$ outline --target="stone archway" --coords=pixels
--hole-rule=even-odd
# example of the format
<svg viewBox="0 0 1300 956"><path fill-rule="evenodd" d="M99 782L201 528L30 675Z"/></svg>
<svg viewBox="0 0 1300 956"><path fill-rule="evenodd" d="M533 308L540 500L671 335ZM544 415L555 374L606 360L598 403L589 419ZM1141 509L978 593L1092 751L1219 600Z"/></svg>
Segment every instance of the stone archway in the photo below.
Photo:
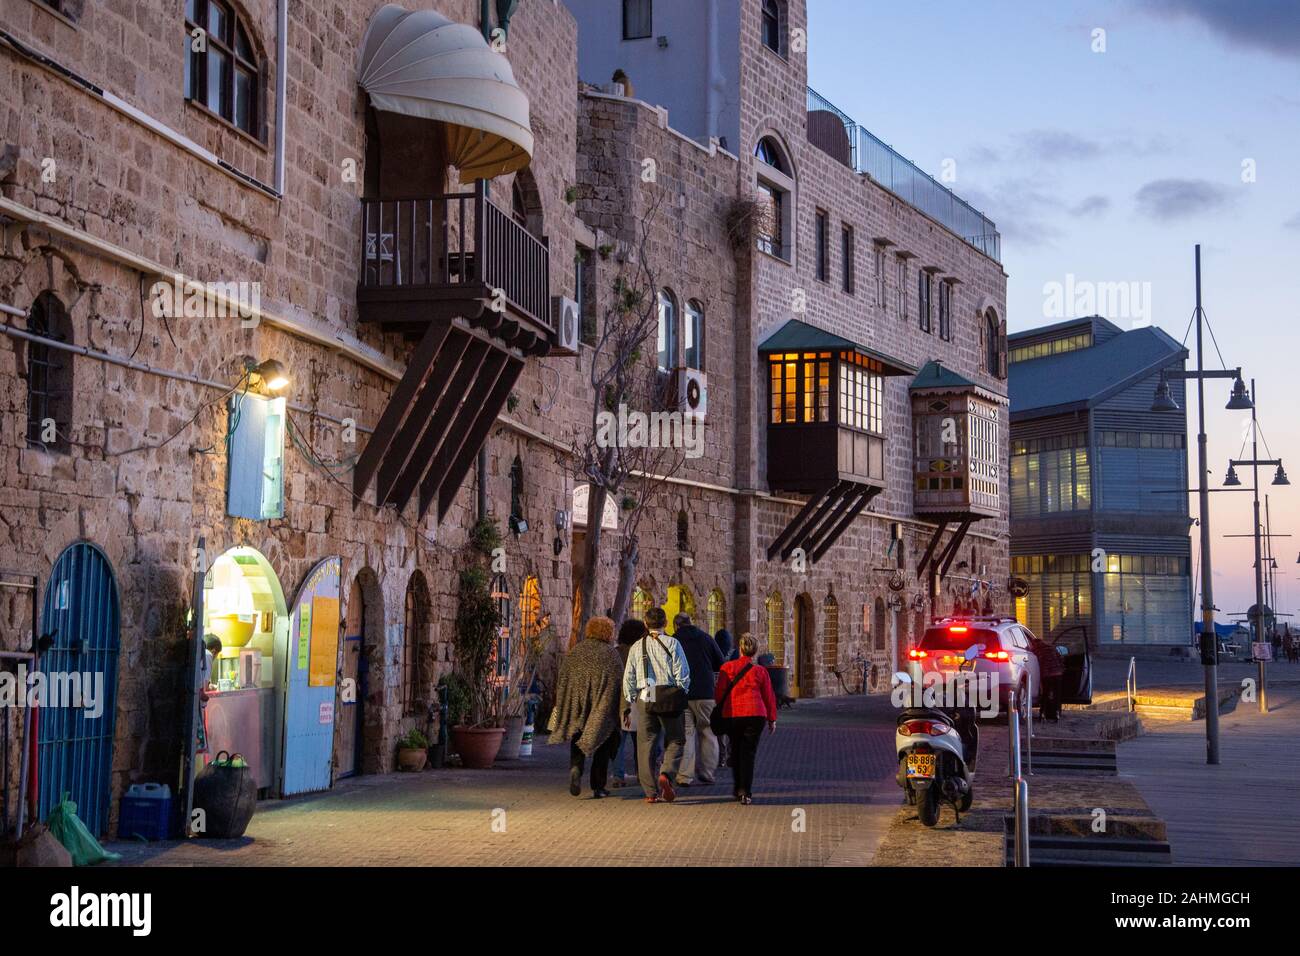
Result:
<svg viewBox="0 0 1300 956"><path fill-rule="evenodd" d="M816 655L816 627L814 605L811 596L805 592L796 596L793 617L795 645L791 663L794 692L794 696L803 697L816 697L815 659Z"/></svg>

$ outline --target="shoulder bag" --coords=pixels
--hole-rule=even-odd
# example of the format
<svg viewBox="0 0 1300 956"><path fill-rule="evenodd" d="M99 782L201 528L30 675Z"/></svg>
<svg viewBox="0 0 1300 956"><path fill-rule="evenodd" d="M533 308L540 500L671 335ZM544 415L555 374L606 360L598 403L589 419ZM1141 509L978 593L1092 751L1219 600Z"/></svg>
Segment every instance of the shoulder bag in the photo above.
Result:
<svg viewBox="0 0 1300 956"><path fill-rule="evenodd" d="M729 732L731 719L723 716L725 705L732 692L748 671L754 666L751 660L740 670L728 686L715 707L710 717L710 728L716 736L722 736Z"/></svg>
<svg viewBox="0 0 1300 956"><path fill-rule="evenodd" d="M687 707L687 699L685 690L678 685L658 684L656 674L655 699L646 703L646 713L662 716L676 716L682 713ZM671 658L667 648L656 635L652 635L666 655ZM645 643L645 638L642 638L641 652L647 663Z"/></svg>

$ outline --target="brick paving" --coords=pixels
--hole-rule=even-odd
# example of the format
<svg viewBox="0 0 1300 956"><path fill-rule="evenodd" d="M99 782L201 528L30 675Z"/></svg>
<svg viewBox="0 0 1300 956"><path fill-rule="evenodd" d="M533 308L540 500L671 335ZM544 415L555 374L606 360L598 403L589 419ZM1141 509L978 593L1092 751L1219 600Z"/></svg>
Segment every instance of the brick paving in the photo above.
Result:
<svg viewBox="0 0 1300 956"><path fill-rule="evenodd" d="M587 791L577 800L567 793L567 747L540 745L531 760L503 763L486 772L455 769L362 777L344 781L327 794L261 804L245 838L232 841L201 840L155 844L113 843L124 865L216 866L449 865L861 865L870 863L900 801L894 775L892 710L886 697L849 697L801 702L783 713L776 735L765 735L759 752L754 804L744 808L731 801L729 771L720 770L715 786L683 788L674 804L645 805L637 785L612 791L611 799L591 800ZM801 833L796 826L800 809L806 826Z"/></svg>

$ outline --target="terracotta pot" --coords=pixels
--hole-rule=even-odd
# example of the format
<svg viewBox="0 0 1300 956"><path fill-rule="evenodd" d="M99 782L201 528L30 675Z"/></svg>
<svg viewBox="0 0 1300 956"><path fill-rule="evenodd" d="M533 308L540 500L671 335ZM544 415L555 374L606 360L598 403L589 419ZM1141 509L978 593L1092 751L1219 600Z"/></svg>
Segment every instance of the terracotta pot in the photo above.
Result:
<svg viewBox="0 0 1300 956"><path fill-rule="evenodd" d="M524 725L524 715L506 717L503 741L496 760L514 760L519 758L523 735Z"/></svg>
<svg viewBox="0 0 1300 956"><path fill-rule="evenodd" d="M491 767L501 747L505 731L505 727L485 728L472 728L465 726L452 727L451 733L453 749L460 755L464 767L472 769L485 769Z"/></svg>
<svg viewBox="0 0 1300 956"><path fill-rule="evenodd" d="M399 748L398 753L398 767L400 771L414 772L423 771L428 758L427 750L415 748Z"/></svg>

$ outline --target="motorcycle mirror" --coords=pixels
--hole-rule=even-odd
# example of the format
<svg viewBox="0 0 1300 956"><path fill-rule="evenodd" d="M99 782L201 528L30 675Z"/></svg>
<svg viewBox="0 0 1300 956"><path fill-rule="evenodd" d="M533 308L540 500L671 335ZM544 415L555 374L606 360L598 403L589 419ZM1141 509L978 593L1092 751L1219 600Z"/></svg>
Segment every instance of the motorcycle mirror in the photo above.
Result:
<svg viewBox="0 0 1300 956"><path fill-rule="evenodd" d="M985 644L976 644L967 648L964 656L967 661L975 660L981 656L985 649Z"/></svg>
<svg viewBox="0 0 1300 956"><path fill-rule="evenodd" d="M913 682L911 677L907 673L901 672L895 672L892 677L892 686L905 685L911 685Z"/></svg>

